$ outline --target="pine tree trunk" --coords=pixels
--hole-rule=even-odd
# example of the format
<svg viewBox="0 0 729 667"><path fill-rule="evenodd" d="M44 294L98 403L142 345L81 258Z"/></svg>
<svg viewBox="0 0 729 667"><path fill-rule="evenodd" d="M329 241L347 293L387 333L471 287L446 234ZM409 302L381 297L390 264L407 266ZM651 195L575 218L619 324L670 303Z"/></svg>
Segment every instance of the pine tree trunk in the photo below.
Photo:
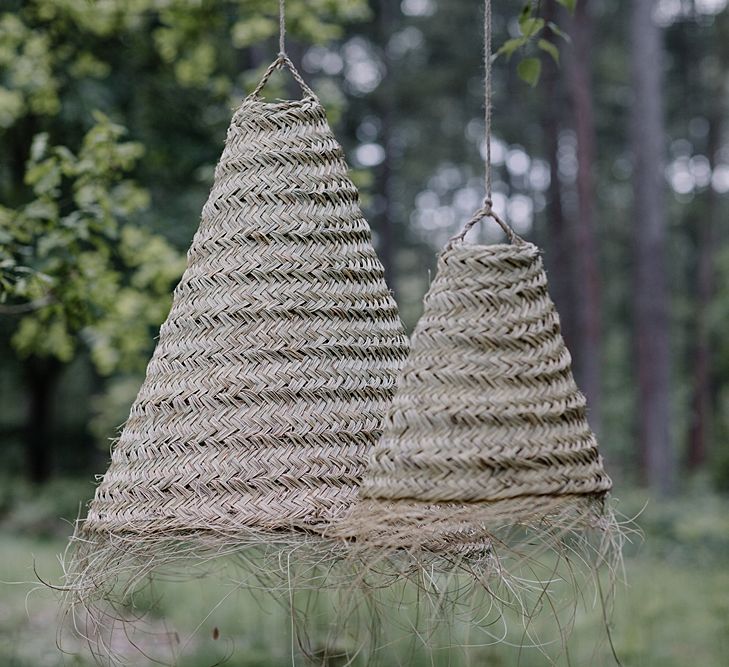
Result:
<svg viewBox="0 0 729 667"><path fill-rule="evenodd" d="M581 0L577 5L574 18L573 31L574 52L570 68L570 85L577 143L577 156L578 164L577 177L578 213L575 228L577 318L579 329L577 379L588 400L590 425L599 432L600 424L601 373L602 357L601 347L602 339L601 289L598 244L595 220L595 191L594 176L595 150L595 125L592 98L591 54L593 50L592 43L592 23L589 0Z"/></svg>
<svg viewBox="0 0 729 667"><path fill-rule="evenodd" d="M576 350L576 330L574 250L569 226L565 217L563 209L558 157L560 125L560 120L564 105L559 84L560 69L549 54L544 53L543 58L543 79L544 93L541 116L541 121L545 152L548 157L550 173L550 180L546 213L547 245L548 250L545 259L550 281L550 291L560 316L561 328L568 349L573 352ZM544 14L545 20L557 22L557 0L546 0ZM546 38L558 48L560 39L549 32Z"/></svg>
<svg viewBox="0 0 729 667"><path fill-rule="evenodd" d="M671 424L670 335L670 303L667 282L667 263L666 256L667 234L664 177L664 161L663 74L664 60L661 29L653 20L654 0L632 0L631 31L631 51L633 98L631 113L631 140L634 164L634 211L633 226L635 243L633 296L636 363L638 382L637 412L640 461L644 479L654 491L667 495L674 490L676 478L676 457L671 441Z"/></svg>
<svg viewBox="0 0 729 667"><path fill-rule="evenodd" d="M714 252L720 209L717 192L710 184L706 192L706 213L698 218L697 258L695 292L695 328L692 355L693 371L692 404L688 443L687 464L690 469L694 470L705 464L708 458L711 438L712 410L711 337L709 318L709 310L714 291ZM724 74L729 58L729 49L724 38L729 29L729 19L726 12L715 21L714 38L709 47L719 60L718 76L714 75L707 86L712 92L709 113L709 126L706 150L712 172L717 166L725 122L727 86Z"/></svg>
<svg viewBox="0 0 729 667"><path fill-rule="evenodd" d="M689 469L695 470L703 465L707 459L710 425L712 420L711 411L711 357L708 312L713 292L713 264L714 222L717 206L715 191L710 187L707 193L707 204L705 213L697 219L698 234L694 316L695 324L692 359L693 369L691 409L687 462ZM716 144L710 154L716 155Z"/></svg>

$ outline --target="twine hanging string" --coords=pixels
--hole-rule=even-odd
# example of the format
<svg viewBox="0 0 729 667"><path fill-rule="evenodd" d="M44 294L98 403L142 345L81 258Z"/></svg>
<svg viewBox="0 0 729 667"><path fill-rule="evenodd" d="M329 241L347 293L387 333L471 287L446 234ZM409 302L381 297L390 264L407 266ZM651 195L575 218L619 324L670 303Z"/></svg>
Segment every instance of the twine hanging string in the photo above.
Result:
<svg viewBox="0 0 729 667"><path fill-rule="evenodd" d="M447 248L463 241L468 232L484 218L491 218L500 226L510 243L523 243L523 239L493 210L492 187L492 165L491 144L492 122L492 21L491 0L484 0L484 128L485 150L485 176L484 180L485 194L483 205L477 210L459 233L450 239Z"/></svg>
<svg viewBox="0 0 729 667"><path fill-rule="evenodd" d="M286 32L285 21L285 0L279 0L279 56L285 56L285 36Z"/></svg>
<svg viewBox="0 0 729 667"><path fill-rule="evenodd" d="M484 203L490 207L492 203L492 167L491 144L492 106L492 21L491 0L485 0L484 13L484 86L485 90L484 109L484 127L486 156L485 175L485 198Z"/></svg>
<svg viewBox="0 0 729 667"><path fill-rule="evenodd" d="M279 0L279 51L277 57L264 73L260 81L249 97L258 97L268 81L273 72L279 69L287 68L291 73L293 77L299 85L306 96L316 98L316 94L308 85L300 74L287 54L285 47L286 27L285 0Z"/></svg>

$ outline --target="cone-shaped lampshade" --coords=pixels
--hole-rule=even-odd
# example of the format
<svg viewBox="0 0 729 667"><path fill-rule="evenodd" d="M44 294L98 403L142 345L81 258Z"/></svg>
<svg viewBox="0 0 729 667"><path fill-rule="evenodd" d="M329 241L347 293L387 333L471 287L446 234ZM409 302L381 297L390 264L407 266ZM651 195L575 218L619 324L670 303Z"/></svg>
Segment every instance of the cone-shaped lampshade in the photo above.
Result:
<svg viewBox="0 0 729 667"><path fill-rule="evenodd" d="M142 532L149 535L197 531L227 532L251 529L317 528L344 509L357 489L366 459L379 434L407 348L396 305L385 283L383 270L371 243L370 230L358 207L358 194L320 103L310 94L300 101L268 103L254 95L246 100L233 117L202 220L188 254L188 266L178 286L145 379L113 454L111 465L98 488L83 528L86 533Z"/></svg>
<svg viewBox="0 0 729 667"><path fill-rule="evenodd" d="M527 497L556 497L577 494L601 494L611 487L586 417L585 400L573 380L570 356L561 337L558 316L547 291L547 280L537 247L520 241L512 245L474 246L454 243L441 256L436 277L426 297L423 314L414 333L411 352L386 423L384 435L375 450L361 492L362 498L389 501L469 504Z"/></svg>
<svg viewBox="0 0 729 667"><path fill-rule="evenodd" d="M359 501L330 532L346 540L358 565L362 589L370 596L385 574L412 582L429 608L428 628L457 619L469 629L469 642L482 631L486 642L494 641L493 629L498 626L503 637L523 642L537 614L554 617L561 638L588 583L607 573L598 595L603 604L611 598L623 538L606 494L611 487L586 417L585 401L572 378L570 357L560 333L558 316L547 291L547 280L537 247L516 237L486 206L471 219L464 232L486 214L501 223L514 243L476 247L453 241L440 257L436 276L424 301L424 311L411 340L411 351L385 423L383 436L376 446L363 480ZM380 608L391 606L401 615L402 594L398 588L395 598L385 598Z"/></svg>

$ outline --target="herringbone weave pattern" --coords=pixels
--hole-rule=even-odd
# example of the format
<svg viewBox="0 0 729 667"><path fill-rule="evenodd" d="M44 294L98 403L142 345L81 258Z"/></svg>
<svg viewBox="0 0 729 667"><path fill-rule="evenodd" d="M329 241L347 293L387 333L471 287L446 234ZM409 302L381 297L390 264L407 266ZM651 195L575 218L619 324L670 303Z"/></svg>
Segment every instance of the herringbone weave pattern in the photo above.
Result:
<svg viewBox="0 0 729 667"><path fill-rule="evenodd" d="M520 242L479 247L454 242L442 254L435 279L425 299L424 313L412 338L412 350L387 420L383 437L375 449L361 492L362 498L387 501L417 501L428 504L475 503L522 498L520 512L540 505L526 497L605 493L612 487L605 473L594 435L587 424L585 400L573 380L570 357L560 333L558 316L547 291L547 280L537 247ZM366 502L364 513L372 517L373 503Z"/></svg>
<svg viewBox="0 0 729 667"><path fill-rule="evenodd" d="M223 533L245 529L317 528L347 508L358 486L366 459L378 436L408 349L396 305L385 283L383 269L372 246L370 230L358 207L358 194L319 101L309 94L301 101L269 103L254 95L246 100L233 117L202 220L188 254L188 262L142 386L85 521L84 532L137 532L146 534L207 531Z"/></svg>

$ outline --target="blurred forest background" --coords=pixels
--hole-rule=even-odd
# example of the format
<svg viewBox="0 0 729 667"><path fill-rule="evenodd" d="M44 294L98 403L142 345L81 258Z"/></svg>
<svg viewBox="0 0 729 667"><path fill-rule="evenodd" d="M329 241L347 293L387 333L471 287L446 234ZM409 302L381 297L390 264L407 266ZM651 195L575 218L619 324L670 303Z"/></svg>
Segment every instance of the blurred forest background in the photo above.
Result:
<svg viewBox="0 0 729 667"><path fill-rule="evenodd" d="M632 618L649 628L674 615L663 631L663 654L653 641L621 646L639 665L719 665L729 649L729 501L729 262L729 10L726 0L541 0L527 5L539 34L524 40L523 0L494 0L494 46L503 48L494 68L494 205L520 233L542 246L563 329L617 493L634 509L651 499L643 521L649 540L634 566L651 582L659 570L676 585L673 599L641 607L656 589L636 588ZM136 394L212 180L231 113L276 54L276 0L0 0L0 558L20 573L22 554L58 551L74 517L108 460L110 443ZM478 0L288 0L289 53L322 100L351 164L387 275L409 329L418 318L437 253L480 204L483 194L482 2ZM19 608L0 605L0 656L12 656L4 664L61 664L54 652L25 659L18 639L33 631ZM269 96L297 96L295 85L283 74L267 89ZM500 239L486 224L476 233L484 243Z"/></svg>

